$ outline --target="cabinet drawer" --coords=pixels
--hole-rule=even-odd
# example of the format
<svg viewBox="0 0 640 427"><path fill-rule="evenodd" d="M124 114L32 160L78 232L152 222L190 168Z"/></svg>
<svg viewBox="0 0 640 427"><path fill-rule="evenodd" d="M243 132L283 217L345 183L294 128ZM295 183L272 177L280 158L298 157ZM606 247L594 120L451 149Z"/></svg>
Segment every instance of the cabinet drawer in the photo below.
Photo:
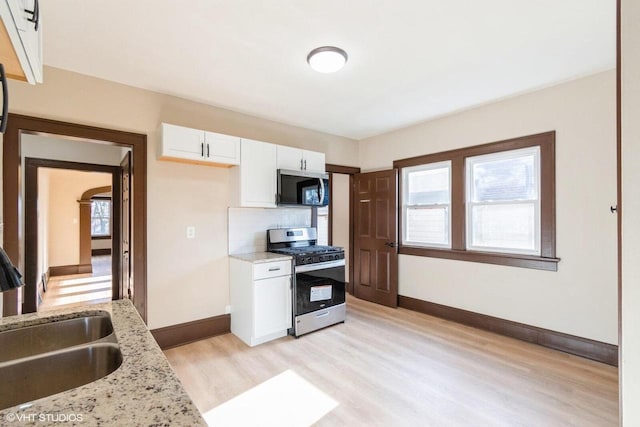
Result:
<svg viewBox="0 0 640 427"><path fill-rule="evenodd" d="M274 277L287 275L291 275L291 261L287 260L288 261L280 261L254 264L253 269L253 280L259 280Z"/></svg>

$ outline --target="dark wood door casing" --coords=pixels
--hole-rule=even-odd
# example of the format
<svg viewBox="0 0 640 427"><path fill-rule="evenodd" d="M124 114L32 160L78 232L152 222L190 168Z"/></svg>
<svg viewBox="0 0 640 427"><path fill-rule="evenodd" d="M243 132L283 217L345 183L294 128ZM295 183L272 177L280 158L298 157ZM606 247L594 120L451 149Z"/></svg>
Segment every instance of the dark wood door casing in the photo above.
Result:
<svg viewBox="0 0 640 427"><path fill-rule="evenodd" d="M36 312L38 307L38 294L37 287L38 281L37 272L38 250L38 168L46 168L109 173L112 177L112 185L108 187L103 187L96 193L113 190L114 197L119 197L119 189L113 187L119 180L119 168L114 166L80 163L45 159L25 158L25 226L24 249L25 255L24 270L24 296L22 306L22 313ZM79 227L86 227L89 232L88 238L89 242L88 252L90 256L90 207L86 204L83 211L81 204L81 214ZM118 284L118 278L114 276L113 283L114 300L121 296L117 294ZM79 258L79 266L91 264L90 257L88 261ZM117 214L113 232L117 232L119 228ZM119 253L118 245L112 243L114 253ZM112 258L112 268L114 268L114 263ZM81 229L80 236L84 235ZM118 206L116 201L113 206Z"/></svg>
<svg viewBox="0 0 640 427"><path fill-rule="evenodd" d="M21 233L23 222L19 209L21 202L20 190L21 186L21 170L20 134L28 133L73 139L82 142L98 143L129 148L132 150L132 190L131 199L135 209L132 213L132 245L134 249L132 257L135 298L133 302L142 318L146 321L147 311L146 291L147 285L147 195L147 135L52 120L13 114L9 113L8 124L3 140L3 179L4 249L13 263L23 270L20 247L22 238ZM3 293L3 316L19 314L18 297L17 289ZM119 180L113 184L119 185Z"/></svg>
<svg viewBox="0 0 640 427"><path fill-rule="evenodd" d="M355 175L354 180L354 273L354 292L356 297L392 307L396 307L398 302L398 267L397 238L398 234L397 207L397 199L398 177L397 169L388 170Z"/></svg>
<svg viewBox="0 0 640 427"><path fill-rule="evenodd" d="M120 186L120 195L121 199L120 208L120 218L121 224L119 236L113 236L114 239L118 239L120 243L122 256L119 261L120 283L120 295L133 299L133 291L131 287L131 261L130 257L131 245L130 239L131 235L130 220L131 213L130 192L131 166L131 154L129 151L123 159L120 166L121 173Z"/></svg>
<svg viewBox="0 0 640 427"><path fill-rule="evenodd" d="M327 163L325 166L326 170L330 177L329 219L329 244L332 245L333 223L333 175L334 173L349 175L349 251L348 258L349 262L348 281L346 291L353 295L354 290L354 233L353 229L354 219L354 202L353 198L354 180L354 175L361 172L360 168L349 166L336 165Z"/></svg>

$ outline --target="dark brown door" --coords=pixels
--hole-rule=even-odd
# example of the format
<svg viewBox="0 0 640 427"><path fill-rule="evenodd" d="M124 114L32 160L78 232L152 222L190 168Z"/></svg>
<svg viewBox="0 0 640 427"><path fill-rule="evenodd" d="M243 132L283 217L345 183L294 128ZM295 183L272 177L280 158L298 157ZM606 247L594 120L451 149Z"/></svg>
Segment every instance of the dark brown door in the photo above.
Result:
<svg viewBox="0 0 640 427"><path fill-rule="evenodd" d="M130 243L131 237L130 220L131 214L130 193L131 171L131 154L129 151L121 162L121 167L122 171L121 176L121 202L120 206L121 212L120 216L121 226L120 228L121 234L120 238L122 255L120 268L119 272L121 276L121 294L123 297L133 299L133 290L131 282L131 272Z"/></svg>
<svg viewBox="0 0 640 427"><path fill-rule="evenodd" d="M359 174L355 174L354 185L354 292L356 297L396 308L398 297L397 210L397 170L390 170Z"/></svg>

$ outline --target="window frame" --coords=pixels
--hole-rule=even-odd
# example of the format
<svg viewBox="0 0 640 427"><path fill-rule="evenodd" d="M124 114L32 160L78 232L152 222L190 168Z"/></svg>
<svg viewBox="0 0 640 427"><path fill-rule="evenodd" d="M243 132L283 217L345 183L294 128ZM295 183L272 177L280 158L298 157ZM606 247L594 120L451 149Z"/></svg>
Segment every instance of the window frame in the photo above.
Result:
<svg viewBox="0 0 640 427"><path fill-rule="evenodd" d="M520 153L529 152L533 152L535 169L541 173L541 155L539 146L535 146L493 153L485 154L478 156L472 156L465 158L465 194L466 236L472 236L473 231L472 216L472 211L474 206L494 206L504 204L532 204L532 201L526 201L514 199L485 202L472 202L472 173L469 173L474 164L480 159L489 157L494 161L513 159L517 158ZM536 179L536 189L537 197L533 203L534 207L535 246L533 250L525 251L513 248L485 247L471 244L471 238L466 239L466 249L470 251L507 253L527 255L541 255L541 223L540 219L541 215L540 209L542 201L540 179Z"/></svg>
<svg viewBox="0 0 640 427"><path fill-rule="evenodd" d="M399 179L399 187L398 219L400 223L398 229L399 254L468 261L552 271L557 271L559 259L556 254L555 179L555 131L543 133L420 156L393 161L393 166L399 170L399 176L402 177L403 168L451 160L451 231L450 236L451 248L436 248L402 244L402 235L404 215L404 198L403 179ZM540 255L528 255L515 253L468 250L466 243L467 228L466 221L466 158L537 146L540 150Z"/></svg>
<svg viewBox="0 0 640 427"><path fill-rule="evenodd" d="M405 202L405 198L408 194L407 189L403 190L401 201L401 205L402 221L400 221L400 237L399 241L410 246L428 248L434 248L451 249L451 199L451 188L452 166L450 161L442 161L403 168L401 178L403 182L407 174L413 171L425 171L444 168L445 166L448 168L449 188L449 202L445 204L439 203L435 203L419 205L410 205ZM422 243L414 241L409 241L406 235L405 225L407 224L407 207L418 207L426 209L430 209L440 206L447 206L448 210L448 243L444 244L430 243Z"/></svg>

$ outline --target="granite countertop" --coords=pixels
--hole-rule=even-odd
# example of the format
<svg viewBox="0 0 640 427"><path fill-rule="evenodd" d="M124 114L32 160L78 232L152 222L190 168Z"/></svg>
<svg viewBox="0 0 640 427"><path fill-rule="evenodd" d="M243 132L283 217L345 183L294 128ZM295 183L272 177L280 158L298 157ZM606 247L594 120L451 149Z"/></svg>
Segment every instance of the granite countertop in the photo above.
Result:
<svg viewBox="0 0 640 427"><path fill-rule="evenodd" d="M239 254L229 255L230 257L238 259L244 261L254 263L260 263L280 261L289 261L293 258L291 256L287 255L280 254L268 252L257 252L255 253Z"/></svg>
<svg viewBox="0 0 640 427"><path fill-rule="evenodd" d="M82 316L86 312L108 311L111 315L115 334L123 356L123 361L120 367L105 377L85 385L28 403L0 410L0 425L6 426L45 425L130 426L207 426L195 405L186 393L180 381L130 301L121 300L107 303L25 315L0 318L0 331L38 323L45 323L53 319L60 320ZM61 416L70 421L61 422Z"/></svg>

